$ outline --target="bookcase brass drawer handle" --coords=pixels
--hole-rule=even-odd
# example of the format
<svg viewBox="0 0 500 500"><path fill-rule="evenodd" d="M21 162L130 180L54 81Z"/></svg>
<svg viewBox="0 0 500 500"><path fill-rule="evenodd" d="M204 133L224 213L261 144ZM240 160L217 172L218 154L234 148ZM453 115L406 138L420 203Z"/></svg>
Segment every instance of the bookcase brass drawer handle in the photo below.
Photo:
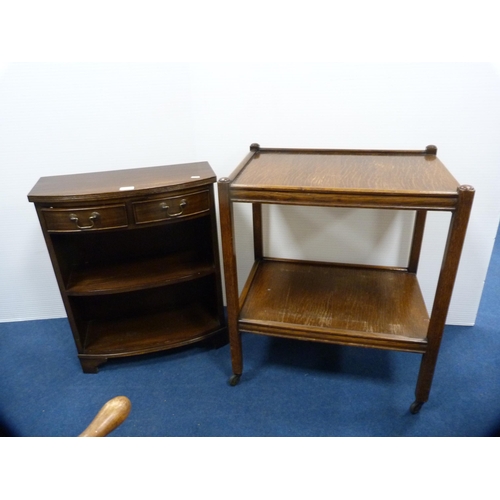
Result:
<svg viewBox="0 0 500 500"><path fill-rule="evenodd" d="M84 230L93 228L95 222L100 215L99 213L94 211L89 217L90 225L84 226L79 225L79 220L78 216L74 214L70 214L70 220L75 223L78 228Z"/></svg>
<svg viewBox="0 0 500 500"><path fill-rule="evenodd" d="M166 210L168 216L173 217L179 216L183 214L184 209L187 205L187 203L186 199L182 199L180 203L179 204L179 211L175 213L170 213L169 210L170 207L164 202L161 203L160 206L163 210Z"/></svg>

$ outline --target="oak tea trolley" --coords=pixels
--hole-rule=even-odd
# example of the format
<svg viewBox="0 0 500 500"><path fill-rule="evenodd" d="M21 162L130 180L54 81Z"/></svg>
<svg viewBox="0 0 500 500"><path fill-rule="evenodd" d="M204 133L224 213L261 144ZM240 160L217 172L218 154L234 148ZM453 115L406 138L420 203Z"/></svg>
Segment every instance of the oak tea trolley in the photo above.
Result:
<svg viewBox="0 0 500 500"><path fill-rule="evenodd" d="M303 340L420 353L422 357L411 413L417 413L428 399L474 195L473 187L459 184L437 157L437 148L429 145L424 151L287 149L262 148L253 143L248 154L230 176L219 179L218 184L228 323L232 366L231 386L238 384L243 370L241 332ZM362 209L385 209L410 210L415 213L411 245L406 267L386 267L284 259L263 255L262 204L343 207ZM429 315L416 277L427 211L450 211L451 216L447 241L432 309ZM252 207L253 235L255 261L240 295L238 286L233 209L234 203L250 203Z"/></svg>

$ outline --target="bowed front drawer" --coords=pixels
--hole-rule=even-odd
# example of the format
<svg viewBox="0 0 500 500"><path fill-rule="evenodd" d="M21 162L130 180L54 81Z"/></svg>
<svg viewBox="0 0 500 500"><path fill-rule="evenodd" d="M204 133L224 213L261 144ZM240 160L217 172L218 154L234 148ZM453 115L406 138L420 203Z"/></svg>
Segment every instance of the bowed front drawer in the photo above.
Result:
<svg viewBox="0 0 500 500"><path fill-rule="evenodd" d="M138 224L162 221L166 219L179 218L190 216L210 211L210 203L208 190L177 196L132 203L135 221Z"/></svg>
<svg viewBox="0 0 500 500"><path fill-rule="evenodd" d="M112 205L81 208L54 208L42 209L43 217L49 232L59 232L96 230L120 228L127 227L128 221L126 208L123 203L118 205Z"/></svg>

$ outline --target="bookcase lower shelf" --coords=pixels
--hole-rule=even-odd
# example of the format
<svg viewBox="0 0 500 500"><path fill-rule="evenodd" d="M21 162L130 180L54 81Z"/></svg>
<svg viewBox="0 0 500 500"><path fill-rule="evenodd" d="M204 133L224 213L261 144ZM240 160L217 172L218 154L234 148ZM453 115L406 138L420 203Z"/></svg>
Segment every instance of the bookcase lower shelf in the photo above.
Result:
<svg viewBox="0 0 500 500"><path fill-rule="evenodd" d="M124 318L113 320L90 321L88 325L83 352L78 355L86 373L96 372L99 365L112 358L153 353L187 345L205 340L213 336L214 345L218 345L218 337L220 333L220 324L219 319L200 305L192 305L183 309L173 310L155 314L150 314L144 317Z"/></svg>
<svg viewBox="0 0 500 500"><path fill-rule="evenodd" d="M200 305L192 305L183 309L179 309L136 318L122 318L114 320L107 320L90 322L87 332L85 347L85 354L100 354L110 356L116 356L136 352L151 352L159 349L163 349L167 346L183 345L196 341L205 336L206 332L217 329L218 325L217 318L212 316Z"/></svg>
<svg viewBox="0 0 500 500"><path fill-rule="evenodd" d="M416 276L402 269L367 267L325 263L288 261L272 259L265 259L256 262L243 291L239 325L241 331L298 339L381 348L421 353L425 352L429 318Z"/></svg>

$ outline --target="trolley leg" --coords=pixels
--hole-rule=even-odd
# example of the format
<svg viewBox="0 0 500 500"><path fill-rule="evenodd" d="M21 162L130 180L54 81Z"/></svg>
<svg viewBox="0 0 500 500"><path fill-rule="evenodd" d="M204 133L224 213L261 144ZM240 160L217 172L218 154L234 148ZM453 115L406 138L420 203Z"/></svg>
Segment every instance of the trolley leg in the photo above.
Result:
<svg viewBox="0 0 500 500"><path fill-rule="evenodd" d="M424 403L428 401L437 359L437 352L428 352L423 355L421 362L415 393L415 400L410 407L410 412L414 414L418 413L422 407Z"/></svg>
<svg viewBox="0 0 500 500"><path fill-rule="evenodd" d="M233 374L228 382L233 386L237 384L242 374L243 366L241 337L238 324L239 308L239 300L237 270L236 254L234 238L234 224L233 207L230 198L229 187L230 179L226 178L221 178L218 183L219 201L219 213L221 229L221 235L226 293L228 331L229 335L231 358Z"/></svg>
<svg viewBox="0 0 500 500"><path fill-rule="evenodd" d="M430 319L427 338L428 342L427 350L422 357L415 394L416 399L410 407L410 411L414 414L419 412L423 404L428 400L448 311L461 254L474 195L474 190L471 186L465 185L458 188L458 200L455 212L451 216L450 225L441 270L439 277ZM423 216L419 216L421 229L423 229ZM415 265L418 260L414 259Z"/></svg>

